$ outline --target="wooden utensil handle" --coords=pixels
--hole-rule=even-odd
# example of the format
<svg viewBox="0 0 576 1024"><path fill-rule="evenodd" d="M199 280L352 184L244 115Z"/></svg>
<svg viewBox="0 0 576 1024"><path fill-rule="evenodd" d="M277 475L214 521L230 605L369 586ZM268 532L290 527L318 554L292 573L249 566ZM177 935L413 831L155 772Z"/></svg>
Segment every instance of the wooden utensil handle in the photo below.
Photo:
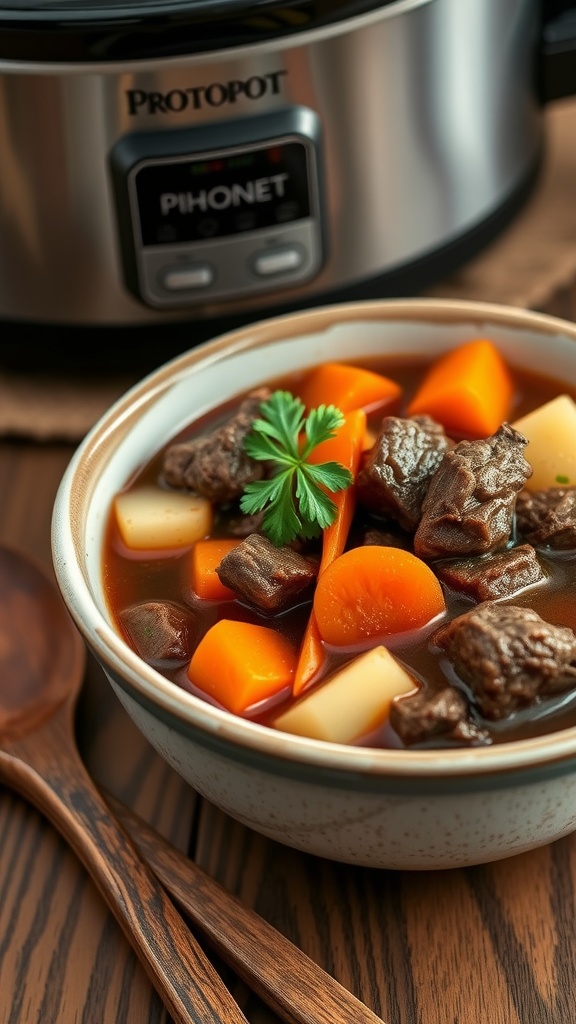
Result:
<svg viewBox="0 0 576 1024"><path fill-rule="evenodd" d="M70 735L65 723L65 709L45 723L40 733L14 741L7 752L0 751L0 776L41 810L73 848L95 882L137 953L176 1024L248 1024L243 1014L155 876L139 855L131 839L115 818L93 783L76 751L70 745Z"/></svg>
<svg viewBox="0 0 576 1024"><path fill-rule="evenodd" d="M280 1016L290 1024L384 1024L379 1017L272 926L229 892L113 796L107 793L106 798L146 859L178 905L188 914L193 923L222 959Z"/></svg>

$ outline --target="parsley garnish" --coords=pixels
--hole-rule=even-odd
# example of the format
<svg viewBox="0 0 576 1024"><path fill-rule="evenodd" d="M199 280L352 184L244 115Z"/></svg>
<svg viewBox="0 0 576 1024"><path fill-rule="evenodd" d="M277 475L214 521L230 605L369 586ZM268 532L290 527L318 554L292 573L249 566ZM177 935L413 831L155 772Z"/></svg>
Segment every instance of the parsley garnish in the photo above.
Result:
<svg viewBox="0 0 576 1024"><path fill-rule="evenodd" d="M333 405L322 405L312 410L305 418L305 405L288 391L277 390L260 407L262 418L256 419L244 442L245 450L252 458L270 463L272 477L248 484L240 501L241 510L248 515L264 511L262 528L270 540L278 547L289 543L297 537L308 538L316 537L335 520L337 508L326 492L334 493L347 487L354 481L351 472L336 461L315 465L307 461L313 450L322 442L334 436L336 430L345 421L342 412Z"/></svg>

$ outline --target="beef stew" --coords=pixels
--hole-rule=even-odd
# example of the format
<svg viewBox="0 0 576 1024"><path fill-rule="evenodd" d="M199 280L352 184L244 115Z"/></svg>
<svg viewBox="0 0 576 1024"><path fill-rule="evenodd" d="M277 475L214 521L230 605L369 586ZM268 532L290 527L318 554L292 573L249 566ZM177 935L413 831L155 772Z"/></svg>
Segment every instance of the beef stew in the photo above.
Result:
<svg viewBox="0 0 576 1024"><path fill-rule="evenodd" d="M323 398L312 378L314 371L273 381L191 425L145 465L117 499L155 489L168 503L172 494L189 497L199 524L196 539L146 546L145 539L133 544L116 500L108 523L103 570L107 600L118 630L136 652L176 684L209 701L269 726L354 744L418 748L492 744L526 737L576 724L576 480L554 466L544 488L541 465L535 490L530 452L538 446L538 413L568 403L576 435L576 398L563 383L502 364L489 345L496 395L487 415L475 408L467 431L465 402L459 397L422 409L423 396L438 362L397 358L349 369L383 379L381 390ZM355 451L354 484L331 493L344 533L330 561L325 558L327 526L316 537L311 529L277 546L264 533L265 511L243 513L240 501L249 484L273 480L270 464L247 455L246 443L266 401L279 391L318 402L334 400L351 432L362 428L362 444ZM327 642L318 632L315 602L329 587L348 553L364 547L368 557L354 561L354 586L343 591L341 605L348 615L366 581L368 625L349 642ZM310 698L331 685L336 694L346 671L347 698L340 698L336 717L353 719L367 692L361 731L321 728ZM384 599L396 615L394 627L375 626L374 606ZM316 671L297 686L304 650L314 652ZM235 668L240 660L258 680L243 699L245 679ZM398 618L410 590L423 612ZM311 710L293 726L291 709L308 701ZM395 681L384 694L378 680L383 673ZM455 380L456 393L468 372L461 365ZM476 640L494 634L492 645ZM536 430L521 431L536 418ZM208 676L225 682L214 688ZM360 420L355 403L364 401Z"/></svg>

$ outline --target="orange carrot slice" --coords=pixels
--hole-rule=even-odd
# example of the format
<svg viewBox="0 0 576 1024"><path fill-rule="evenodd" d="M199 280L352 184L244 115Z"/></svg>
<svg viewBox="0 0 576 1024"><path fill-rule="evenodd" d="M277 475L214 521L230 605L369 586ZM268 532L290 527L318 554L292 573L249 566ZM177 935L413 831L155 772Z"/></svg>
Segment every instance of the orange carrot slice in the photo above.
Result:
<svg viewBox="0 0 576 1024"><path fill-rule="evenodd" d="M292 688L293 695L297 697L314 678L320 670L324 662L325 654L322 639L317 626L313 609L308 620L299 652Z"/></svg>
<svg viewBox="0 0 576 1024"><path fill-rule="evenodd" d="M358 409L347 414L342 425L334 436L317 447L310 457L310 462L319 463L336 460L349 469L355 478L364 446L366 427L366 412ZM322 541L322 551L319 574L344 550L356 504L355 489L353 485L331 496L338 510L334 522L324 530ZM324 650L321 638L312 612L309 618L302 642L293 684L293 694L298 696L320 669L324 660Z"/></svg>
<svg viewBox="0 0 576 1024"><path fill-rule="evenodd" d="M297 393L308 409L315 408L322 404L336 406L344 413L357 409L372 410L382 404L388 404L399 398L403 390L398 383L378 373L351 365L334 362L329 362L317 366L304 377L297 389Z"/></svg>
<svg viewBox="0 0 576 1024"><path fill-rule="evenodd" d="M442 424L448 432L476 437L487 437L494 433L510 414L514 388L511 375L501 354L493 342L484 338L477 338L448 352L434 363L410 402L407 411L410 416L428 414Z"/></svg>
<svg viewBox="0 0 576 1024"><path fill-rule="evenodd" d="M296 656L293 646L282 634L272 628L241 621L221 619L208 630L197 647L188 666L187 674L193 684L231 712L241 715L250 707L290 686L295 670Z"/></svg>
<svg viewBox="0 0 576 1024"><path fill-rule="evenodd" d="M445 601L440 583L427 564L408 551L390 547L366 545L348 550L333 561L319 577L315 593L313 608L319 635L326 643L336 646L347 646L422 627L445 610Z"/></svg>
<svg viewBox="0 0 576 1024"><path fill-rule="evenodd" d="M217 601L232 600L237 596L234 591L222 584L216 572L217 567L225 555L239 544L239 539L209 538L197 541L192 549L190 567L192 588L197 596L204 600Z"/></svg>

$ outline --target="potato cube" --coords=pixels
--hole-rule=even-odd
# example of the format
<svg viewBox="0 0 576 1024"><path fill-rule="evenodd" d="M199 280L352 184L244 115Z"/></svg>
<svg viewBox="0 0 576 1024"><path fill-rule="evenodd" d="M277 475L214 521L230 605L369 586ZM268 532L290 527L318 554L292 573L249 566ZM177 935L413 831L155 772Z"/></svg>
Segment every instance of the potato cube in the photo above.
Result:
<svg viewBox="0 0 576 1024"><path fill-rule="evenodd" d="M212 525L212 505L206 498L162 489L151 485L120 493L115 499L114 506L118 526L123 541L128 548L135 550L180 548L189 546L208 534Z"/></svg>
<svg viewBox="0 0 576 1024"><path fill-rule="evenodd" d="M529 440L525 452L525 457L533 469L533 474L525 485L528 490L534 491L557 486L576 486L576 403L569 395L560 395L511 424Z"/></svg>
<svg viewBox="0 0 576 1024"><path fill-rule="evenodd" d="M305 695L288 710L278 715L271 724L278 730L335 743L351 743L379 726L387 718L393 697L416 690L417 683L397 661L384 646L378 646L356 658L334 674L316 689Z"/></svg>

